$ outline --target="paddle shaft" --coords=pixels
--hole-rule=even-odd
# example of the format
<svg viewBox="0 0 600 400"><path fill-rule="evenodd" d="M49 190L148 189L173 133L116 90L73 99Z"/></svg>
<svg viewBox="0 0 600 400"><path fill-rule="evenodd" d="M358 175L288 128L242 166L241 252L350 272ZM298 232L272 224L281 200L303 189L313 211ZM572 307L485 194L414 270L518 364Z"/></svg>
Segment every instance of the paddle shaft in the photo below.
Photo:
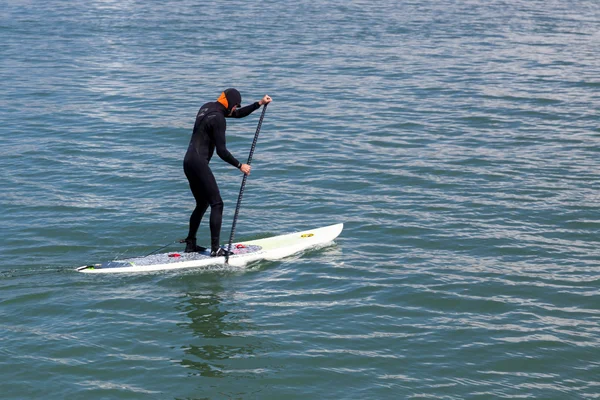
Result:
<svg viewBox="0 0 600 400"><path fill-rule="evenodd" d="M232 244L238 217L246 182L248 175L244 174L243 179L241 185L233 220L230 236L227 249L228 253L225 257L225 263L228 264L229 254ZM251 165L253 155L257 142L258 137L262 124L267 107L268 103L263 106L262 113L259 120L254 138L249 154L247 164Z"/></svg>

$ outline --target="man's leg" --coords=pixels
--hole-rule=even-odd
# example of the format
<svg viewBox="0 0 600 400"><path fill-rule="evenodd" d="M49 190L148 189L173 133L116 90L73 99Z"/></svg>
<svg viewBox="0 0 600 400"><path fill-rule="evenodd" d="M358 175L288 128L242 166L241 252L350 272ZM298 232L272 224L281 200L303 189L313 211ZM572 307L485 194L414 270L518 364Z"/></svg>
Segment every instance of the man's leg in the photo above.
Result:
<svg viewBox="0 0 600 400"><path fill-rule="evenodd" d="M202 251L206 249L196 246L196 235L202 219L208 207L209 203L206 197L206 189L204 183L203 175L206 175L206 171L202 171L207 168L210 174L208 167L204 168L200 165L185 165L184 170L189 182L190 189L196 201L196 206L190 217L188 237L185 239L186 245L185 252L191 252Z"/></svg>

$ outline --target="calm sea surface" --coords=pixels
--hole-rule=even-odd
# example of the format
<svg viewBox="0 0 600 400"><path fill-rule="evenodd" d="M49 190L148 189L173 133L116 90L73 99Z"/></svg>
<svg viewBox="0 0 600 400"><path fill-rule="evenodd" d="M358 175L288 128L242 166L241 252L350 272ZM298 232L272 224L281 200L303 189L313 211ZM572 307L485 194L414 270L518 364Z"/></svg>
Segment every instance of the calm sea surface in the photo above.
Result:
<svg viewBox="0 0 600 400"><path fill-rule="evenodd" d="M597 0L285 1L244 2L146 1L5 1L0 6L0 394L1 399L489 399L493 398L600 399L600 4ZM224 268L132 275L93 276L73 272L80 265L145 254L185 236L194 203L181 167L197 109L229 86L240 89L245 105L268 93L274 100L266 112L235 236L241 241L343 222L346 228L335 244L281 261L257 263L244 269ZM211 162L226 204L222 237L227 237L241 180L240 173L216 157ZM228 120L228 147L239 160L247 157L260 112L243 120ZM206 220L199 231L200 242L209 242Z"/></svg>

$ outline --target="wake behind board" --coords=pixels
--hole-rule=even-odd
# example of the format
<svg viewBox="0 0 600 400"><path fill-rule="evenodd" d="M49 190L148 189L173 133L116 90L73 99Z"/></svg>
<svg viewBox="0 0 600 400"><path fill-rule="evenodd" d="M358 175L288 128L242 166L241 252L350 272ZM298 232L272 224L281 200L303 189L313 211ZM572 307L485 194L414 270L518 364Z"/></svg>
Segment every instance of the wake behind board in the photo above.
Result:
<svg viewBox="0 0 600 400"><path fill-rule="evenodd" d="M337 224L311 230L232 244L232 250L234 254L229 257L229 266L243 266L251 262L262 260L277 260L308 249L329 243L339 236L343 228L343 224ZM88 265L77 268L77 271L87 273L113 273L128 272L132 273L190 268L225 264L225 257L210 257L209 251L192 253L165 253L136 258L111 261L99 264Z"/></svg>

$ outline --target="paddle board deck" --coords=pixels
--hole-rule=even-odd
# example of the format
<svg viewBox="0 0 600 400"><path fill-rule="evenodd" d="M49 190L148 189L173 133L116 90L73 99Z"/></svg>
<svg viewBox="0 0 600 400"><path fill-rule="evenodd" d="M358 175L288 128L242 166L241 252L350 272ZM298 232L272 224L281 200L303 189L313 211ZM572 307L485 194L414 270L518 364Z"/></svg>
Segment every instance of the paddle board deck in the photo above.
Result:
<svg viewBox="0 0 600 400"><path fill-rule="evenodd" d="M343 223L310 230L233 244L232 248L233 254L229 256L229 265L239 267L258 260L277 260L305 250L327 244L337 238L343 229ZM75 270L86 273L117 273L128 272L132 273L202 267L225 264L225 257L210 257L209 251L192 253L176 252L158 254L142 257L111 261L102 263L83 266Z"/></svg>

